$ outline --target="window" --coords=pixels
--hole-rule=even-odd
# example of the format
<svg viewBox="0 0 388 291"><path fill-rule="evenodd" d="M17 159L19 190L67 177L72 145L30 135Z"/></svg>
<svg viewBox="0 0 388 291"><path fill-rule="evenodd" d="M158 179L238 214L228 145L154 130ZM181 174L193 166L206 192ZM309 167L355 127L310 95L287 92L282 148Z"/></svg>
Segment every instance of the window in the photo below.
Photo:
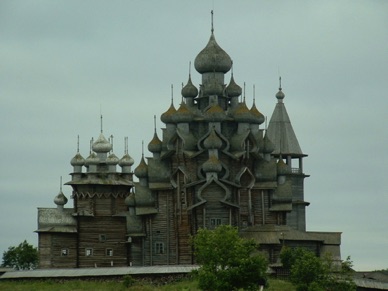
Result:
<svg viewBox="0 0 388 291"><path fill-rule="evenodd" d="M106 240L106 235L104 234L100 234L99 237L99 241L101 242L105 242Z"/></svg>
<svg viewBox="0 0 388 291"><path fill-rule="evenodd" d="M113 249L108 248L107 250L106 248L106 256L113 256Z"/></svg>
<svg viewBox="0 0 388 291"><path fill-rule="evenodd" d="M211 218L210 221L210 225L213 229L214 228L222 224L222 222L221 218Z"/></svg>
<svg viewBox="0 0 388 291"><path fill-rule="evenodd" d="M156 242L155 245L155 253L158 254L164 254L164 243L160 242Z"/></svg>
<svg viewBox="0 0 388 291"><path fill-rule="evenodd" d="M69 252L69 250L65 248L66 249L62 249L61 252L61 256L68 256Z"/></svg>
<svg viewBox="0 0 388 291"><path fill-rule="evenodd" d="M86 248L85 251L85 256L93 256L93 249L91 248Z"/></svg>

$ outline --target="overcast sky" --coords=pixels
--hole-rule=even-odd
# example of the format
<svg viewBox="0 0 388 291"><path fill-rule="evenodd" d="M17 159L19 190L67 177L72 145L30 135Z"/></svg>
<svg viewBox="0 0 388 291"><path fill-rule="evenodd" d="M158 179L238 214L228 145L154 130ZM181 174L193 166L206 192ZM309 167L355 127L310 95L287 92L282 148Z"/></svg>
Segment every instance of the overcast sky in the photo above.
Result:
<svg viewBox="0 0 388 291"><path fill-rule="evenodd" d="M133 1L44 0L37 1L1 0L0 5L0 124L2 161L0 165L0 248L1 254L10 246L16 245L25 240L37 246L37 207L55 207L53 200L60 189L60 175L64 183L70 180L71 160L77 149L77 135L80 135L80 152L86 158L89 153L89 139L99 137L101 112L105 137L114 135L114 153L121 158L124 152L124 137L129 136L129 153L135 160L135 167L140 162L143 139L146 146L154 133L153 116L157 114L157 131L160 138L163 125L159 116L169 108L171 96L170 85L174 85L174 104L179 107L181 83L188 80L189 64L206 45L210 35L210 11L214 8L214 25L216 41L233 59L235 80L242 86L245 81L247 104L252 105L252 86L256 86L256 105L269 119L275 106L279 73L285 96L284 101L303 152L309 155L304 161L304 172L312 176L305 181L305 199L311 203L307 210L307 230L342 232L342 258L350 255L357 270L371 270L388 268L388 217L387 156L388 133L387 129L388 43L388 1L327 0L317 1ZM192 80L198 88L201 76L192 68ZM63 193L70 198L71 186L63 186ZM70 199L67 208L73 206Z"/></svg>

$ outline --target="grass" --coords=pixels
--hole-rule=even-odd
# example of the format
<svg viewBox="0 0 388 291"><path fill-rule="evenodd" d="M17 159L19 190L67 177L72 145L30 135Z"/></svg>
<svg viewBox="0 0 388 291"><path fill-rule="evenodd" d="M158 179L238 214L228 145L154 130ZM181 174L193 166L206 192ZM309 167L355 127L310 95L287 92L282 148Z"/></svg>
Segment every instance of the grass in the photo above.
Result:
<svg viewBox="0 0 388 291"><path fill-rule="evenodd" d="M197 286L197 282L194 280L184 280L180 282L173 283L162 286L156 286L148 283L136 282L130 287L126 288L122 282L110 281L90 281L76 280L59 282L47 280L43 281L0 281L0 290L5 291L57 291L55 290L64 291L132 291L195 291L200 290ZM269 282L269 288L264 290L273 291L295 291L295 289L289 282L285 281L271 279Z"/></svg>

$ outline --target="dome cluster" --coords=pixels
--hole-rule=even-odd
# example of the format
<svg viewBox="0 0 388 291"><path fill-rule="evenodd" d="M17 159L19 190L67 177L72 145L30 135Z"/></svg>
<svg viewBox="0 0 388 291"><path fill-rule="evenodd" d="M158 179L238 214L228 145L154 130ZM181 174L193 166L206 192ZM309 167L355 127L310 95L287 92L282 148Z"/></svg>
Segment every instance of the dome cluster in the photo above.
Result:
<svg viewBox="0 0 388 291"><path fill-rule="evenodd" d="M97 169L99 165L107 165L109 168L108 172L115 172L115 167L118 165L123 168L123 172L127 172L126 169L134 164L134 160L125 152L124 156L120 159L113 153L113 146L111 142L106 139L102 132L96 141L91 143L91 150L89 155L85 160L78 150L75 156L71 159L70 163L74 168L74 173L82 173L82 168L84 165L87 169L87 172L95 172L100 171Z"/></svg>

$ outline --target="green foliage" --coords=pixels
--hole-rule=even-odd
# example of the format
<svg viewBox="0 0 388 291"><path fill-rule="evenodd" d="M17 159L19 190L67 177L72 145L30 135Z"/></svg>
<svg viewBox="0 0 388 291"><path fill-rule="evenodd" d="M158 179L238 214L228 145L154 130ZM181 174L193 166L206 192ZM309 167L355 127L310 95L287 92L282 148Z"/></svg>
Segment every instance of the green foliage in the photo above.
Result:
<svg viewBox="0 0 388 291"><path fill-rule="evenodd" d="M305 249L299 248L293 249L285 247L281 252L280 257L285 268L289 268L291 273L290 277L291 281L296 287L297 291L346 291L353 291L357 289L352 279L352 262L349 257L339 266L335 266L334 261L331 256L326 256L322 259L316 256L311 252Z"/></svg>
<svg viewBox="0 0 388 291"><path fill-rule="evenodd" d="M227 225L221 225L214 230L200 229L197 234L192 240L197 261L201 266L195 273L197 275L199 287L204 290L237 290L242 287L247 290L252 289L256 289L260 284L265 286L266 280L266 275L267 263L264 257L260 253L252 254L259 246L252 240L246 240L239 237L237 228Z"/></svg>
<svg viewBox="0 0 388 291"><path fill-rule="evenodd" d="M132 276L128 274L127 276L126 274L123 278L123 285L127 288L134 285L136 282L136 281Z"/></svg>
<svg viewBox="0 0 388 291"><path fill-rule="evenodd" d="M34 269L38 266L39 258L38 252L37 248L29 244L25 240L16 247L14 246L9 247L7 251L4 251L2 261L2 267L9 267L13 268L17 270L27 270Z"/></svg>
<svg viewBox="0 0 388 291"><path fill-rule="evenodd" d="M305 251L303 255L297 258L291 268L291 274L290 278L292 283L296 285L298 291L305 291L309 290L309 286L314 282L313 286L321 283L326 272L321 260L317 257L311 252ZM319 290L316 286L314 290Z"/></svg>

